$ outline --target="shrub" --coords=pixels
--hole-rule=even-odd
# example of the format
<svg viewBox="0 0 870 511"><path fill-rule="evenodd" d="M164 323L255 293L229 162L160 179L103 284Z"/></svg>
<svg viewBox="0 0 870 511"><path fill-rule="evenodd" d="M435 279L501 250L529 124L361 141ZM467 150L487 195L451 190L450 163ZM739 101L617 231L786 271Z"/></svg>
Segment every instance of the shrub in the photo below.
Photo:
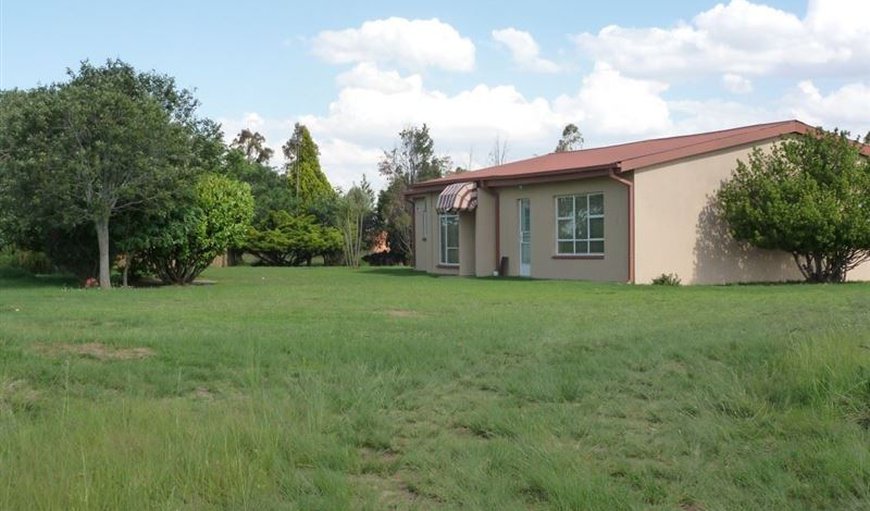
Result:
<svg viewBox="0 0 870 511"><path fill-rule="evenodd" d="M387 251L375 252L362 257L362 260L373 266L390 266L406 264L406 261L402 255Z"/></svg>
<svg viewBox="0 0 870 511"><path fill-rule="evenodd" d="M681 286L681 280L676 273L662 273L661 275L653 279L652 282L653 285L668 286Z"/></svg>
<svg viewBox="0 0 870 511"><path fill-rule="evenodd" d="M163 282L178 284L190 284L219 255L231 247L239 245L243 240L253 215L254 204L249 185L226 177L206 174L200 178L194 189L193 203L181 206L171 219L163 225L153 227L155 232L143 237L145 246L138 254Z"/></svg>
<svg viewBox="0 0 870 511"><path fill-rule="evenodd" d="M841 282L846 280L847 272L870 258L870 209L866 206L870 193L870 160L861 154L861 146L848 138L848 133L836 130L828 133L820 129L777 144L768 153L755 148L747 162L739 161L731 179L717 192L723 218L727 221L733 238L763 249L780 250L790 253L805 279L810 282Z"/></svg>
<svg viewBox="0 0 870 511"><path fill-rule="evenodd" d="M37 251L8 248L8 247L0 251L0 266L5 266L20 269L32 274L44 274L53 272L53 266L51 260L45 253Z"/></svg>

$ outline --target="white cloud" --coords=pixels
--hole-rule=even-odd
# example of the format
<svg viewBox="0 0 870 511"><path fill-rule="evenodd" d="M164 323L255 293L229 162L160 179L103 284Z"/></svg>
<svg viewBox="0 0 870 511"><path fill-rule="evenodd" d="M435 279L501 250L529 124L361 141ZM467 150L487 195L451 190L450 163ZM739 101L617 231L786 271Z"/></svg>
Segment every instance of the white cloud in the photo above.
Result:
<svg viewBox="0 0 870 511"><path fill-rule="evenodd" d="M346 139L352 138L367 144L392 145L392 140L404 126L428 123L437 142L449 144L462 143L465 147L470 140L490 139L499 131L512 139L537 140L548 135L551 127L553 114L548 101L540 98L528 100L512 86L490 86L482 84L453 95L425 88L421 76L402 77L390 71L380 71L375 68L367 68L365 73L356 73L352 77L364 76L359 81L344 74L340 81L344 86L335 101L331 103L327 116L306 116L302 120L312 131Z"/></svg>
<svg viewBox="0 0 870 511"><path fill-rule="evenodd" d="M870 83L849 83L825 95L811 80L801 82L785 96L785 104L792 116L814 125L818 124L828 128L837 127L850 130L855 134L863 134L870 130L870 116L868 116L868 107L870 107Z"/></svg>
<svg viewBox="0 0 870 511"><path fill-rule="evenodd" d="M386 184L377 171L377 164L383 153L381 149L367 148L346 140L335 138L317 141L321 152L321 165L333 186L338 186L345 190L349 189L354 183L360 183L363 174L375 189L380 189Z"/></svg>
<svg viewBox="0 0 870 511"><path fill-rule="evenodd" d="M423 20L412 20L396 17L386 19L366 21L360 27L334 31L322 31L313 39L313 50L316 55L331 63L340 64L367 62L398 65L407 69L420 70L431 67L452 71L469 71L473 69L475 58L475 47L471 40L462 36L452 26L437 19Z"/></svg>
<svg viewBox="0 0 870 511"><path fill-rule="evenodd" d="M719 4L699 14L689 23L681 23L669 28L628 28L612 25L603 28L597 34L583 33L574 38L579 47L598 60L607 61L623 72L644 76L654 76L682 74L696 76L700 73L729 73L745 75L804 75L852 76L870 73L870 3L865 0L810 0L806 17L802 19L791 13L745 0L731 0L727 5Z"/></svg>
<svg viewBox="0 0 870 511"><path fill-rule="evenodd" d="M351 70L339 75L336 80L337 84L342 87L357 88L377 91L390 94L404 92L411 90L417 90L422 88L422 76L414 75L404 78L396 71L381 71L372 63L360 63Z"/></svg>
<svg viewBox="0 0 870 511"><path fill-rule="evenodd" d="M788 118L787 113L780 107L776 105L769 107L755 107L741 102L716 99L706 100L673 100L668 102L668 108L674 120L673 127L665 135L671 135L690 134L724 129L768 122L780 121Z"/></svg>
<svg viewBox="0 0 870 511"><path fill-rule="evenodd" d="M722 76L722 83L726 90L736 94L745 94L751 92L753 89L752 81L738 74L731 73L727 73Z"/></svg>
<svg viewBox="0 0 870 511"><path fill-rule="evenodd" d="M607 64L597 63L591 74L583 78L582 86L576 95L559 97L555 102L556 108L566 119L572 119L581 123L581 131L591 130L606 136L623 136L661 133L672 126L667 104L661 95L669 87L664 82L627 78Z"/></svg>
<svg viewBox="0 0 870 511"><path fill-rule="evenodd" d="M554 73L560 70L559 66L555 63L540 56L540 49L537 43L531 35L527 32L518 30L514 28L507 28L503 29L491 31L493 39L507 47L511 53L514 61L521 69L537 72L548 73Z"/></svg>

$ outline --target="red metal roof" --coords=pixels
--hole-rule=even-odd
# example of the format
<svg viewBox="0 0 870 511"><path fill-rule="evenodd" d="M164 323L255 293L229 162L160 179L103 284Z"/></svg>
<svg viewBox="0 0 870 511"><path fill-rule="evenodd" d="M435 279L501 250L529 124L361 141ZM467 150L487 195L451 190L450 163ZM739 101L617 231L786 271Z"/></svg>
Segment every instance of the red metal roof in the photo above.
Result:
<svg viewBox="0 0 870 511"><path fill-rule="evenodd" d="M592 173L612 169L617 172L624 172L726 149L759 142L794 133L805 133L813 128L797 120L788 120L711 132L641 141L575 151L550 154L427 181L416 184L410 191L436 187L456 182L471 181L507 180L525 178L533 178L565 173L576 174ZM870 145L862 147L862 152L870 157Z"/></svg>

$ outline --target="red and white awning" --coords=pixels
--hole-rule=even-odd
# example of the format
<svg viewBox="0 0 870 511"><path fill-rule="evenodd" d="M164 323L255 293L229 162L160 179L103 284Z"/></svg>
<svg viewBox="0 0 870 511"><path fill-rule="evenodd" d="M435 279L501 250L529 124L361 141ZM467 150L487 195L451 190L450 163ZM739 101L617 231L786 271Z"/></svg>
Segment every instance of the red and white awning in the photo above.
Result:
<svg viewBox="0 0 870 511"><path fill-rule="evenodd" d="M477 205L477 194L475 182L462 182L449 185L443 190L439 196L436 209L438 213L449 213L453 214L464 211L473 211Z"/></svg>

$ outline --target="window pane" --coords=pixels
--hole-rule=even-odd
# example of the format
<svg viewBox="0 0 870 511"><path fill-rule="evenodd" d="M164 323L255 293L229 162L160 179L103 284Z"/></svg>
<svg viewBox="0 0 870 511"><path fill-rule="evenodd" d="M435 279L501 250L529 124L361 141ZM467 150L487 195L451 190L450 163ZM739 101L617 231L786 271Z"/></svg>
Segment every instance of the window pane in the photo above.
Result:
<svg viewBox="0 0 870 511"><path fill-rule="evenodd" d="M595 195L589 195L589 215L604 215L604 198L603 194L597 194Z"/></svg>
<svg viewBox="0 0 870 511"><path fill-rule="evenodd" d="M519 203L520 205L520 218L521 222L520 231L530 231L530 203L529 199L520 199Z"/></svg>
<svg viewBox="0 0 870 511"><path fill-rule="evenodd" d="M575 247L575 253L580 254L588 254L589 252L589 242L583 241L577 241Z"/></svg>
<svg viewBox="0 0 870 511"><path fill-rule="evenodd" d="M459 252L458 248L449 248L447 251L447 264L459 264Z"/></svg>
<svg viewBox="0 0 870 511"><path fill-rule="evenodd" d="M604 218L593 218L589 220L590 232L590 238L604 238Z"/></svg>
<svg viewBox="0 0 870 511"><path fill-rule="evenodd" d="M577 196L576 199L575 222L575 239L588 239L588 234L587 216L588 212L587 203L588 196Z"/></svg>
<svg viewBox="0 0 870 511"><path fill-rule="evenodd" d="M558 242L557 250L559 254L572 254L574 247L574 243L570 241L566 242Z"/></svg>
<svg viewBox="0 0 870 511"><path fill-rule="evenodd" d="M578 210L577 218L575 224L575 239L588 239L589 235L588 231L587 218L586 220L585 210L582 211Z"/></svg>
<svg viewBox="0 0 870 511"><path fill-rule="evenodd" d="M449 247L459 247L459 227L455 217L453 217L452 221L448 223L447 228L447 243Z"/></svg>
<svg viewBox="0 0 870 511"><path fill-rule="evenodd" d="M558 217L571 217L573 214L573 197L561 197L557 199L558 205Z"/></svg>
<svg viewBox="0 0 870 511"><path fill-rule="evenodd" d="M604 252L604 241L593 241L589 243L590 249L590 253L601 254L605 253Z"/></svg>
<svg viewBox="0 0 870 511"><path fill-rule="evenodd" d="M458 264L458 250L459 242L458 215L440 215L440 262L444 264Z"/></svg>
<svg viewBox="0 0 870 511"><path fill-rule="evenodd" d="M564 239L570 240L574 238L574 226L572 220L558 220L558 239Z"/></svg>

